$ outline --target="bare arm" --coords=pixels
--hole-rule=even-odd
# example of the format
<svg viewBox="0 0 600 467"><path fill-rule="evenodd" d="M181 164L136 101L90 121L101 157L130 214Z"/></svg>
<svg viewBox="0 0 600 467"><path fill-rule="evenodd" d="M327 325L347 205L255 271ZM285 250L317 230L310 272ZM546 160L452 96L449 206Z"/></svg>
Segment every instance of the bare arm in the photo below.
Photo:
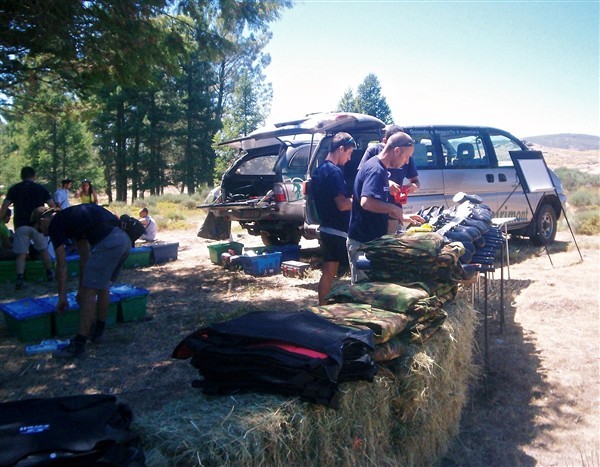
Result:
<svg viewBox="0 0 600 467"><path fill-rule="evenodd" d="M402 209L394 204L385 202L381 200L370 197L364 196L361 199L361 207L364 209L375 213L386 214L395 219L402 220L403 218L403 213Z"/></svg>
<svg viewBox="0 0 600 467"><path fill-rule="evenodd" d="M335 197L334 201L338 210L343 211L347 211L351 210L352 206L352 202L350 198L347 198L344 194L340 193Z"/></svg>

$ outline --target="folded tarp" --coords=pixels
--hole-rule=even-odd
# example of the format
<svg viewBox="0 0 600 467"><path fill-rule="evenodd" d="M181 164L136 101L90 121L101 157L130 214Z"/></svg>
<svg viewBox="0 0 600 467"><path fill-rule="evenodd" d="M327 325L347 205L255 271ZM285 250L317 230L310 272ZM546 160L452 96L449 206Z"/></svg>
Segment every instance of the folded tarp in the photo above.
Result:
<svg viewBox="0 0 600 467"><path fill-rule="evenodd" d="M191 358L191 364L198 369L204 379L195 384L209 394L229 394L239 391L257 391L300 396L312 402L335 407L339 404L339 382L363 379L371 382L377 370L368 352L374 349L373 334L370 330L361 330L340 326L304 309L296 312L261 311L253 312L225 322L213 324L195 331L180 342L173 351L172 357L180 359Z"/></svg>

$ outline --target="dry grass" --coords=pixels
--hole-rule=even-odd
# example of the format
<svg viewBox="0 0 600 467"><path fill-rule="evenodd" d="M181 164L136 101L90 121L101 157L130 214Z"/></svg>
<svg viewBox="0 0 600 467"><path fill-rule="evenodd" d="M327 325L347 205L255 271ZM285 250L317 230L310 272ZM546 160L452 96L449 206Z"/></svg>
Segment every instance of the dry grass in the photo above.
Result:
<svg viewBox="0 0 600 467"><path fill-rule="evenodd" d="M208 397L193 389L180 399L138 419L135 427L144 442L149 466L177 465L242 465L246 466L279 465L430 465L444 455L452 439L458 432L461 412L466 400L468 383L474 373L471 356L476 318L472 308L463 303L450 306L448 319L437 334L423 346L413 347L411 354L387 370L381 371L373 383L359 382L341 384L343 393L341 407L338 411L292 399L251 393L227 397Z"/></svg>

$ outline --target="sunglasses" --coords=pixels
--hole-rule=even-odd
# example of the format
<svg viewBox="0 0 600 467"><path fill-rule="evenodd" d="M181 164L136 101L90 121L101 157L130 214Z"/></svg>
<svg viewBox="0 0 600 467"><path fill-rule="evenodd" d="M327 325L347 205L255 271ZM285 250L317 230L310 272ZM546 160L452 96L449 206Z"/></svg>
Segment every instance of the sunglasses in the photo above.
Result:
<svg viewBox="0 0 600 467"><path fill-rule="evenodd" d="M415 143L415 141L411 139L411 140L406 142L402 144L399 144L393 146L395 147L409 147L414 145Z"/></svg>

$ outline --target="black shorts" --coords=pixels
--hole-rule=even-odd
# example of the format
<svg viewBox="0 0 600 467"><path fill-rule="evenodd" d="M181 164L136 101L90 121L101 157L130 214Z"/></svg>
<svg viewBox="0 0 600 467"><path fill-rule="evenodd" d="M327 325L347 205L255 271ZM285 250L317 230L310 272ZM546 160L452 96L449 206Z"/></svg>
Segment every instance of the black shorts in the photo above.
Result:
<svg viewBox="0 0 600 467"><path fill-rule="evenodd" d="M348 256L346 244L346 238L336 235L329 234L324 232L320 232L320 243L323 253L323 258L325 262L338 262L342 264L348 264Z"/></svg>

